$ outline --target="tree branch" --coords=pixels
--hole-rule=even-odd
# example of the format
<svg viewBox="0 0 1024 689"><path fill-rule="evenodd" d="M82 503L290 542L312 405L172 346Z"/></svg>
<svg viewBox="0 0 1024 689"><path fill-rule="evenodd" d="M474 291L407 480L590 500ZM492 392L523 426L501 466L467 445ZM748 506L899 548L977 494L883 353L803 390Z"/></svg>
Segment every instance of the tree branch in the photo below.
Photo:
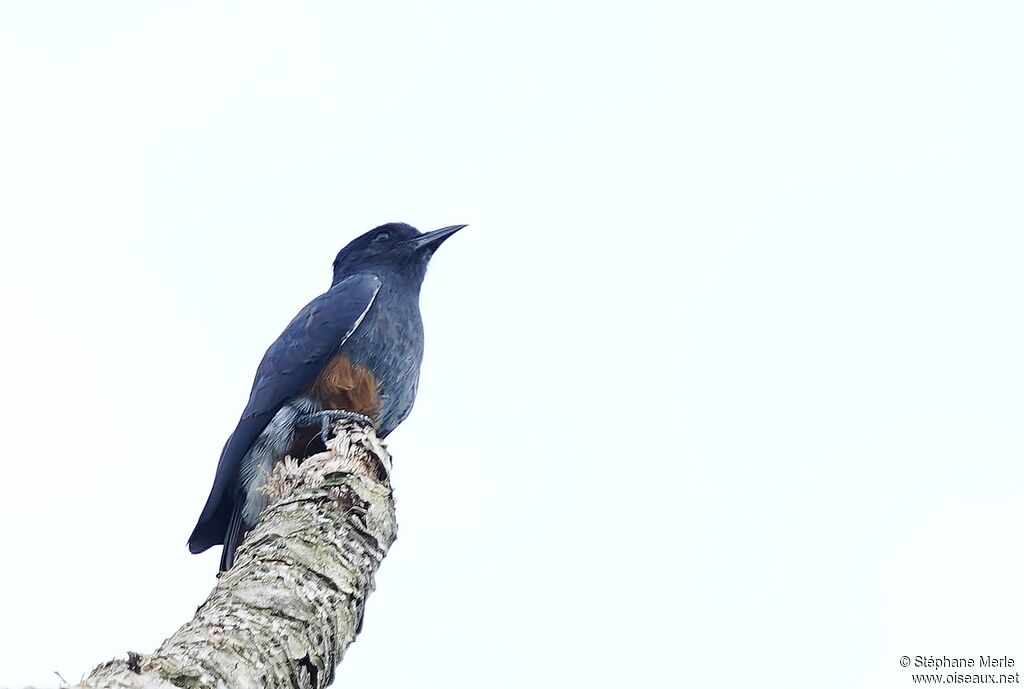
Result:
<svg viewBox="0 0 1024 689"><path fill-rule="evenodd" d="M317 689L331 684L335 667L360 630L366 596L374 589L374 574L397 534L390 480L391 460L372 428L349 421L337 421L326 451L298 462L289 458L277 466L268 484L272 502L238 552L234 567L224 574L194 617L150 655L129 653L129 658L99 665L78 687L89 688L215 689L219 687Z"/></svg>

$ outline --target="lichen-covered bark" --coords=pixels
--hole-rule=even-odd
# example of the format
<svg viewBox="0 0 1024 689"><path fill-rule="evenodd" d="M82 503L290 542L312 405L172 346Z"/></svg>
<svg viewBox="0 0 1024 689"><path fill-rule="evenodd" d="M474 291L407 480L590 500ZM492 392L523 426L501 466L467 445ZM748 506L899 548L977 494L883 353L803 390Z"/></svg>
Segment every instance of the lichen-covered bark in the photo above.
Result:
<svg viewBox="0 0 1024 689"><path fill-rule="evenodd" d="M261 688L317 689L331 684L335 667L361 627L365 599L373 589L374 574L396 536L396 523L389 479L391 459L371 428L348 421L338 422L326 451L299 462L287 460L278 466L268 485L272 502L238 552L234 567L225 573L194 617L150 655L130 653L127 660L115 660L97 667L79 686L168 689Z"/></svg>

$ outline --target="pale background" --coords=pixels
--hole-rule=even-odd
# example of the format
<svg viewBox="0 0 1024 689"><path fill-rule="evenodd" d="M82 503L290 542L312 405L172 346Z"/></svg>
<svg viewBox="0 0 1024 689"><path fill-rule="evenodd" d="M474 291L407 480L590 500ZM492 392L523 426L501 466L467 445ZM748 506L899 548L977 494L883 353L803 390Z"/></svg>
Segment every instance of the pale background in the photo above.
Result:
<svg viewBox="0 0 1024 689"><path fill-rule="evenodd" d="M217 551L193 558L184 547L263 351L301 305L328 286L334 252L362 230L397 219L425 229L471 222L436 255L422 294L428 348L416 410L391 439L401 535L381 571L362 634L340 667L338 687L911 687L898 656L1007 654L1024 664L1022 549L1024 161L1024 4L1014 2L513 2L503 3L4 3L0 8L0 269L3 338L0 686L54 685L126 650L149 651L189 617L214 582Z"/></svg>

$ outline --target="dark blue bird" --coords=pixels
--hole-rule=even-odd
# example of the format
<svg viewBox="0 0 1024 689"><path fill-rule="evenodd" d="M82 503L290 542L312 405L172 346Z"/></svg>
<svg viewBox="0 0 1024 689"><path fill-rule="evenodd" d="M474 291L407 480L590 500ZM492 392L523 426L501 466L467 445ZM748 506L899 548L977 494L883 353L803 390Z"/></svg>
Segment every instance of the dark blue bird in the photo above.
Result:
<svg viewBox="0 0 1024 689"><path fill-rule="evenodd" d="M382 225L352 241L336 255L332 287L303 308L268 349L257 370L248 404L222 451L211 492L188 544L193 554L223 543L221 571L232 567L235 551L268 502L262 489L275 464L286 455L308 456L311 443L324 440L330 420L341 416L368 416L383 439L407 417L415 400L423 351L423 328L419 308L419 293L429 260L438 246L465 225L456 225L423 234L403 222Z"/></svg>

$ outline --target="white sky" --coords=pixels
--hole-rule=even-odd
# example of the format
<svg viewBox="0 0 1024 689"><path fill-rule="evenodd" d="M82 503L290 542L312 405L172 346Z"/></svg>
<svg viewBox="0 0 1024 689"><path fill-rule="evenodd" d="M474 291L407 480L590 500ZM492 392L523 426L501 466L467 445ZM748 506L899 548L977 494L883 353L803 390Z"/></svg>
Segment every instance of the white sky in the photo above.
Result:
<svg viewBox="0 0 1024 689"><path fill-rule="evenodd" d="M54 685L126 650L149 651L187 619L215 581L217 551L193 558L184 547L263 351L301 305L327 287L334 253L355 235L385 221L404 220L424 229L471 222L437 254L422 295L428 347L416 410L391 439L401 535L381 570L362 634L339 669L338 686L437 687L911 687L899 656L1007 654L1024 664L1022 548L1024 166L1024 7L1018 2L518 2L502 3L77 3L37 2L0 4L0 197L4 474L0 603L0 686Z"/></svg>

